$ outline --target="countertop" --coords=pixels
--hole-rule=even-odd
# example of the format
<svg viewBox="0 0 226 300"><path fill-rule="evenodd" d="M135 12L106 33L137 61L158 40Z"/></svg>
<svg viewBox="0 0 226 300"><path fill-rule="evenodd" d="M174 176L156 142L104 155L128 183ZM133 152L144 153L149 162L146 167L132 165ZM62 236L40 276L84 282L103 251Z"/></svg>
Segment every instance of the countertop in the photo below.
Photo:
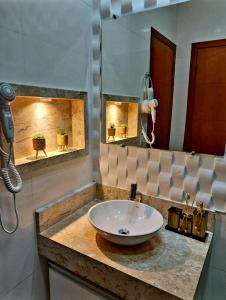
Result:
<svg viewBox="0 0 226 300"><path fill-rule="evenodd" d="M100 201L94 200L76 211L72 214L43 231L39 233L38 238L39 253L46 258L55 263L117 295L121 299L135 300L162 299L194 299L201 273L203 269L212 238L212 233L209 232L207 240L205 243L189 238L167 230L163 228L150 240L143 244L136 246L125 247L112 244L99 236L89 223L87 217L87 212L90 207Z"/></svg>

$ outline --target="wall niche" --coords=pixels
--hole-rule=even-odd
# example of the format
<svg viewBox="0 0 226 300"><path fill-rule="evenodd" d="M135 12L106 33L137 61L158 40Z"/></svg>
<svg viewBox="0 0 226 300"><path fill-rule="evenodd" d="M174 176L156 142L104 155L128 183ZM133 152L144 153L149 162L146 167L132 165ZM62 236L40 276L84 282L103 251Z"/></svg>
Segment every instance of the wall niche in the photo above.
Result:
<svg viewBox="0 0 226 300"><path fill-rule="evenodd" d="M69 90L17 85L13 85L16 91L17 96L15 101L11 103L11 108L14 120L14 128L15 132L14 141L14 158L16 166L32 163L36 163L43 160L48 161L56 156L61 161L83 153L87 153L87 143L86 138L87 134L86 115L86 102L87 96L85 92L80 92ZM43 140L43 135L45 140L45 149L36 149L33 144L33 137ZM54 162L58 161L55 158ZM40 142L38 142L40 147Z"/></svg>
<svg viewBox="0 0 226 300"><path fill-rule="evenodd" d="M126 140L132 140L138 136L138 99L134 97L127 97L111 95L103 95L102 108L102 121L103 119L102 125L102 139L107 143L115 143L120 142ZM103 136L104 131L106 136Z"/></svg>

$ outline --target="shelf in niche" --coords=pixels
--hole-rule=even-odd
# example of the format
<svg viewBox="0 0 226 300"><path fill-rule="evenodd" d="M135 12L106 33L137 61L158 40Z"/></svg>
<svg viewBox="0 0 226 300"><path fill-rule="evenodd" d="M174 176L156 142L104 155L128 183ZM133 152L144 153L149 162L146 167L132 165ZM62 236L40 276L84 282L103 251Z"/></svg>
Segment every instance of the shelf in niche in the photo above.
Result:
<svg viewBox="0 0 226 300"><path fill-rule="evenodd" d="M121 137L115 136L115 139L113 140L107 140L106 143L112 143L120 141L127 140L132 138L136 138L138 136L136 135L132 136Z"/></svg>
<svg viewBox="0 0 226 300"><path fill-rule="evenodd" d="M27 157L15 158L15 165L17 165L17 166L32 162L41 160L46 159L57 156L65 155L65 154L74 152L79 151L85 149L83 148L70 148L70 149L63 151L53 150L55 151L46 151L47 157L42 152L36 159L35 154Z"/></svg>
<svg viewBox="0 0 226 300"><path fill-rule="evenodd" d="M46 160L45 165L48 165L48 158L56 157L53 162L62 161L76 157L86 149L86 135L87 129L85 125L86 117L86 93L69 90L56 89L18 85L14 85L17 95L16 100L11 104L11 108L14 120L14 154L15 164L19 166L36 162L35 166L38 166L40 161ZM36 152L33 148L32 139L35 134L44 134L46 141L46 150L47 158L40 149L36 160ZM59 129L65 129L68 135L68 147L63 151L58 151L57 138L57 133Z"/></svg>

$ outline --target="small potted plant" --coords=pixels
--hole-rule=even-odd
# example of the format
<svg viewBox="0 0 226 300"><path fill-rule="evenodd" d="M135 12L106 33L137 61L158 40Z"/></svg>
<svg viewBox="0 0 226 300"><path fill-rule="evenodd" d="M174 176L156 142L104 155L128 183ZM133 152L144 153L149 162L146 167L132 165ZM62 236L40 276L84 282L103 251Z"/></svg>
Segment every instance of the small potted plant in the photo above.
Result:
<svg viewBox="0 0 226 300"><path fill-rule="evenodd" d="M113 123L111 123L109 128L108 129L108 141L111 137L114 141L116 132L115 124Z"/></svg>
<svg viewBox="0 0 226 300"><path fill-rule="evenodd" d="M43 134L35 134L32 139L33 147L33 148L36 152L36 160L38 156L38 152L42 150L47 158L46 150L45 152L46 144L46 140Z"/></svg>
<svg viewBox="0 0 226 300"><path fill-rule="evenodd" d="M64 128L60 128L59 130L58 128L57 135L57 142L58 150L61 151L65 151L67 149L68 145L68 134L66 129Z"/></svg>
<svg viewBox="0 0 226 300"><path fill-rule="evenodd" d="M125 123L121 123L118 128L118 132L119 136L123 138L123 137L126 138L127 130L127 125Z"/></svg>

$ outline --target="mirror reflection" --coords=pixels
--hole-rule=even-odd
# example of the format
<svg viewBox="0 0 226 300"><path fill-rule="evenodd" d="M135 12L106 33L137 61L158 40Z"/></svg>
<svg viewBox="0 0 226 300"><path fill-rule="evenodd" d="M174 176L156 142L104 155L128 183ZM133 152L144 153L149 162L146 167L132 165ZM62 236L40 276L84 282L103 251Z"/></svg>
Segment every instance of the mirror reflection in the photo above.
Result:
<svg viewBox="0 0 226 300"><path fill-rule="evenodd" d="M102 130L105 134L106 143L130 141L133 141L137 142L138 130L138 105L139 99L134 97L121 97L114 95L103 95L103 112L104 110L103 118L103 122Z"/></svg>
<svg viewBox="0 0 226 300"><path fill-rule="evenodd" d="M203 9L203 0L192 0L185 3L157 9L109 20L105 20L102 24L102 141L112 143L123 141L126 145L132 141L137 145L148 146L163 149L192 151L223 156L225 147L226 134L226 21L224 13L226 9L226 1L205 1L205 9ZM129 117L129 105L137 103L136 113ZM113 104L118 107L112 117L111 108ZM147 136L141 134L143 125ZM116 130L110 130L113 124Z"/></svg>

